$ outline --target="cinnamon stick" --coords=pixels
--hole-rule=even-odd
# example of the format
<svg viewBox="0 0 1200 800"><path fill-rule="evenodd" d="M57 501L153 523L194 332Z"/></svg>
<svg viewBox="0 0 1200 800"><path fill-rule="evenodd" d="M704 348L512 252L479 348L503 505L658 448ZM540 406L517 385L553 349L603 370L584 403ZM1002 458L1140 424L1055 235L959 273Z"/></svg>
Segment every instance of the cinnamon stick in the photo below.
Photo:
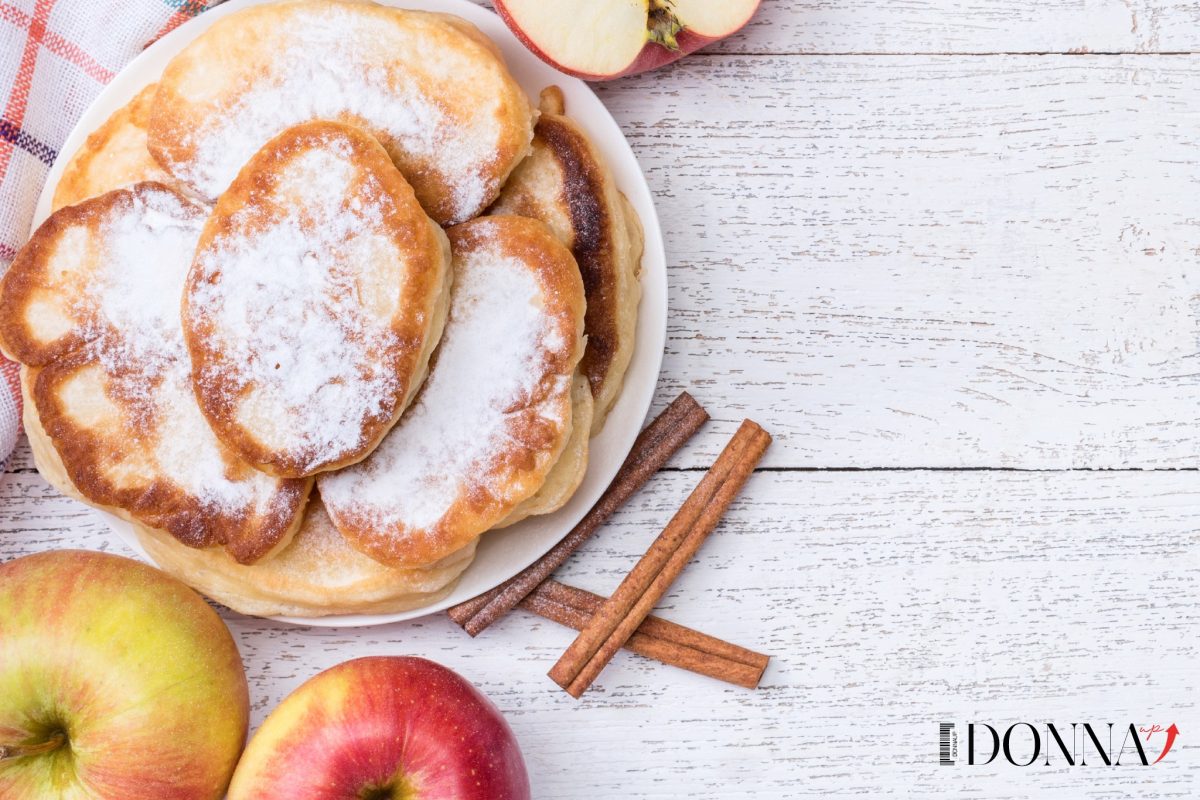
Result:
<svg viewBox="0 0 1200 800"><path fill-rule="evenodd" d="M586 541L690 439L709 417L703 407L686 391L680 394L654 421L641 432L613 482L585 517L551 550L515 577L488 592L449 609L448 615L472 636L476 636L514 608L559 567Z"/></svg>
<svg viewBox="0 0 1200 800"><path fill-rule="evenodd" d="M649 614L718 523L760 460L771 440L770 435L752 420L745 420L718 458L651 547L598 612L594 614L576 639L550 671L549 676L575 698L581 696Z"/></svg>
<svg viewBox="0 0 1200 800"><path fill-rule="evenodd" d="M626 642L624 648L639 655L719 680L748 688L756 688L768 664L770 657L654 616L648 616ZM576 630L582 630L591 618L604 604L604 597L549 579L540 584L519 606L545 618Z"/></svg>

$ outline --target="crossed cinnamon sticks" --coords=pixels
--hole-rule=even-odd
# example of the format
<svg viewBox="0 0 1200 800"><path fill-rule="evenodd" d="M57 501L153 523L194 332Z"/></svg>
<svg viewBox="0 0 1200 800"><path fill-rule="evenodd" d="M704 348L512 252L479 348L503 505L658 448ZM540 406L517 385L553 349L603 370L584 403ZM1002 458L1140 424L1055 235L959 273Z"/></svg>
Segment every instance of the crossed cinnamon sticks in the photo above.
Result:
<svg viewBox="0 0 1200 800"><path fill-rule="evenodd" d="M767 656L654 616L647 616L623 647L639 655L720 680L748 688L756 688L769 661ZM521 607L545 618L579 631L583 630L589 621L604 605L604 597L548 579L540 585L521 603Z"/></svg>
<svg viewBox="0 0 1200 800"><path fill-rule="evenodd" d="M513 579L478 597L450 609L448 615L474 637L517 605L581 632L551 671L549 676L576 698L582 695L620 648L748 688L757 686L769 657L648 615L719 522L765 452L772 438L756 423L746 420L666 528L610 598L606 599L552 580L550 576L702 426L709 414L685 391L641 433L612 485L577 526L548 553Z"/></svg>

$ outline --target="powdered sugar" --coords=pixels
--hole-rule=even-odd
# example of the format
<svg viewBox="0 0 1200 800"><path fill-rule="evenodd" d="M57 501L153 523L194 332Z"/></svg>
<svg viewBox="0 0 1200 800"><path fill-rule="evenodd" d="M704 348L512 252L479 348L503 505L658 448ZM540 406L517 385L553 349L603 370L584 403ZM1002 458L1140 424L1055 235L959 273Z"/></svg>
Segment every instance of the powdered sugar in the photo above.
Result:
<svg viewBox="0 0 1200 800"><path fill-rule="evenodd" d="M105 326L115 334L108 337L97 353L107 372L114 374L135 370L147 378L169 364L186 363L179 312L184 280L205 217L198 207L186 204L172 193L154 190L146 190L132 196L132 207L129 212L107 219L99 231L106 247L105 270L94 276L95 282L78 301L85 303L99 302L98 310Z"/></svg>
<svg viewBox="0 0 1200 800"><path fill-rule="evenodd" d="M509 476L503 469L494 474L492 461L519 446L509 425L515 415L526 409L543 378L547 352L567 347L544 310L543 289L529 267L516 259L500 257L495 251L481 250L455 261L456 273L449 318L433 369L418 400L377 450L361 464L318 479L322 497L336 520L339 507L375 521L382 527L402 526L412 532L432 529L463 496L479 493L503 499ZM535 412L564 425L557 403L562 392L553 392Z"/></svg>
<svg viewBox="0 0 1200 800"><path fill-rule="evenodd" d="M145 440L129 442L131 449L145 448L154 458L147 478L164 478L183 488L209 510L239 516L249 511L264 515L279 498L276 479L243 467L233 476L219 444L200 413L190 386L190 365L183 339L179 310L183 285L205 216L205 209L185 202L170 191L141 186L128 194L129 207L104 219L91 246L98 248L96 270L75 305L93 328L89 351L108 377L107 390L120 398L135 427L145 431ZM71 252L61 252L55 258L72 257Z"/></svg>
<svg viewBox="0 0 1200 800"><path fill-rule="evenodd" d="M407 377L398 370L397 359L405 350L391 326L395 315L424 314L424 310L399 307L409 256L399 250L380 210L391 202L374 175L356 169L347 140L329 136L282 163L271 160L273 188L237 212L228 222L230 227L197 254L188 292L188 325L209 355L199 363L198 385L203 393L221 393L240 427L303 474L356 455L377 437L379 424L390 424L407 389Z"/></svg>
<svg viewBox="0 0 1200 800"><path fill-rule="evenodd" d="M190 381L190 372L186 360L175 360L155 391L156 405L163 429L154 446L155 457L164 474L213 511L236 514L247 512L261 518L274 513L276 505L287 501L279 494L279 480L259 471L241 465L234 478L222 447L198 408Z"/></svg>
<svg viewBox="0 0 1200 800"><path fill-rule="evenodd" d="M498 189L498 181L484 177L497 147L499 110L496 99L483 100L477 108L449 110L429 81L463 81L470 64L462 64L454 52L443 52L397 35L391 27L352 4L323 4L294 10L255 47L263 49L256 56L271 59L235 83L226 106L213 109L182 141L193 152L189 161L169 164L171 171L211 198L218 196L230 183L244 163L270 138L295 124L316 119L351 121L369 129L390 149L417 158L425 171L437 173L453 192L453 222L476 216ZM407 57L412 64L398 62Z"/></svg>

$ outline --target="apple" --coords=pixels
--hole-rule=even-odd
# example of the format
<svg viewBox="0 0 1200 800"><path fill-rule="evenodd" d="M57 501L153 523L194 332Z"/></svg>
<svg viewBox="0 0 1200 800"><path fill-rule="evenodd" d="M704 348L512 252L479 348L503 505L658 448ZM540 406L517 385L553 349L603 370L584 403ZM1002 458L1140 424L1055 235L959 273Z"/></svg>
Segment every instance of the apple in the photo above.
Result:
<svg viewBox="0 0 1200 800"><path fill-rule="evenodd" d="M674 61L706 45L735 33L746 25L758 8L760 0L549 0L494 0L495 9L521 41L540 58L561 71L588 80L608 80L653 69Z"/></svg>
<svg viewBox="0 0 1200 800"><path fill-rule="evenodd" d="M290 694L271 714L251 740L236 771L229 792L229 800L277 800L287 798L315 800L530 800L530 787L523 759L512 731L493 704L461 676L435 662L413 657L368 657L348 661L316 675Z"/></svg>
<svg viewBox="0 0 1200 800"><path fill-rule="evenodd" d="M221 619L194 591L154 568L119 556L76 550L35 554L0 564L0 798L19 800L217 800L223 796L245 741L249 708L246 678L236 645Z"/></svg>

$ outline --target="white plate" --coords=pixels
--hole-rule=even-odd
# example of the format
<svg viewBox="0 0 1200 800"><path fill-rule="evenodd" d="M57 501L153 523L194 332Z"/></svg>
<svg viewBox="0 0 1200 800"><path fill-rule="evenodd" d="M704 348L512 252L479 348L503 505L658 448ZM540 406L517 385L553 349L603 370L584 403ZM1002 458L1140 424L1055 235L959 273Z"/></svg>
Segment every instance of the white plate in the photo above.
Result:
<svg viewBox="0 0 1200 800"><path fill-rule="evenodd" d="M534 101L542 88L555 83L563 89L569 115L585 129L612 168L619 188L627 195L640 217L646 235L642 268L642 298L639 311L636 348L626 377L624 390L602 433L592 440L588 470L579 489L567 505L554 514L532 518L506 529L484 535L474 561L451 596L433 605L403 613L380 615L344 615L310 619L278 617L282 621L315 626L366 626L410 619L438 612L481 593L512 577L546 552L577 523L608 486L631 447L652 402L665 344L667 292L664 246L652 196L633 153L614 119L586 83L555 71L527 50L496 15L466 0L382 0L392 6L455 13L476 25L499 46L514 76ZM88 135L144 87L158 78L169 59L221 17L266 0L230 0L167 34L130 63L93 102L68 137L51 171L35 212L34 228L48 216L54 189L70 156L81 146ZM152 561L139 544L130 524L110 514L99 512L121 539L147 561Z"/></svg>

